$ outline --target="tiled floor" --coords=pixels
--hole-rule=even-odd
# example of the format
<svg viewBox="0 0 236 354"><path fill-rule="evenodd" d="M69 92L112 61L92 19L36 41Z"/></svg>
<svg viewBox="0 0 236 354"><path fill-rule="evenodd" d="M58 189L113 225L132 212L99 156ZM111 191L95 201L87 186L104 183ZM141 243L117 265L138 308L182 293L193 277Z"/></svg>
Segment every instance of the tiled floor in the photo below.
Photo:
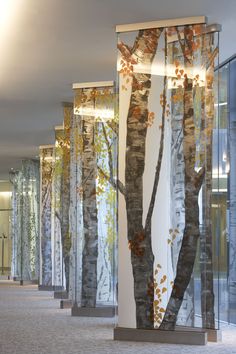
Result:
<svg viewBox="0 0 236 354"><path fill-rule="evenodd" d="M153 353L164 354L166 353L171 354L202 354L206 353L223 354L236 354L236 327L225 326L223 330L223 343L210 343L204 347L141 343L125 342L116 342L112 340L113 332L113 320L88 318L70 317L70 310L59 310L59 300L53 300L51 292L39 292L36 286L30 285L21 287L16 283L9 281L0 281L0 354L49 354L53 353L58 354L78 354L82 353L97 354L119 354L132 353L149 354Z"/></svg>

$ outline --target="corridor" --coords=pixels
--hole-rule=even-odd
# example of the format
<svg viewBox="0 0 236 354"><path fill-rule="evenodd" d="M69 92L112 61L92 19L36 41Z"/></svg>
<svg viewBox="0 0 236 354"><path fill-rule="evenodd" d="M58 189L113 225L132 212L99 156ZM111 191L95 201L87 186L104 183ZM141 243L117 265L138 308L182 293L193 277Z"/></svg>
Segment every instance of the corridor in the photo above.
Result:
<svg viewBox="0 0 236 354"><path fill-rule="evenodd" d="M36 285L27 285L22 287L16 282L1 280L0 283L0 354L80 354L84 353L95 354L122 354L135 353L146 354L157 353L162 354L166 353L171 354L186 354L191 353L196 354L213 353L236 354L236 327L232 327L224 326L223 335L223 342L218 344L211 343L204 347L141 343L125 342L114 342L112 338L113 332L114 320L107 319L85 318L71 317L70 310L59 310L59 300L53 299L52 292L39 292Z"/></svg>

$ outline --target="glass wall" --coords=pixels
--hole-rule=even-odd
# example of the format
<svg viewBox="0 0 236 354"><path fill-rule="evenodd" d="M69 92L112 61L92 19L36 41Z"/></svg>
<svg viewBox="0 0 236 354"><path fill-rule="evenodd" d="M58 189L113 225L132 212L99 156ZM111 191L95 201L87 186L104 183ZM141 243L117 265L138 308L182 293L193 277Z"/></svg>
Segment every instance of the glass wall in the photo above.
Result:
<svg viewBox="0 0 236 354"><path fill-rule="evenodd" d="M216 181L213 191L214 197L219 206L218 214L214 212L212 223L217 230L220 242L220 246L218 250L220 273L220 319L232 323L236 323L236 255L235 251L236 247L236 221L235 217L236 213L235 207L236 203L236 181L235 177L236 167L236 74L236 59L235 56L220 65L215 75L219 76L220 83L219 98L219 105L216 106L219 119L218 123L219 127L218 137L214 146L214 154L218 153L220 157L219 170L219 184L217 189ZM215 181L217 178L216 173L218 168L215 169Z"/></svg>

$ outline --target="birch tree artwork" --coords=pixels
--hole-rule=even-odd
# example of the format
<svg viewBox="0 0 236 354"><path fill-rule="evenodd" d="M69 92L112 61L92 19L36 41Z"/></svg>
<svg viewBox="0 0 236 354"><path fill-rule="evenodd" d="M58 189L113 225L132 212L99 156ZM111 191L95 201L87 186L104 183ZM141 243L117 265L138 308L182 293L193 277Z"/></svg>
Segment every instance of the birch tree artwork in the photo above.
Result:
<svg viewBox="0 0 236 354"><path fill-rule="evenodd" d="M21 277L21 219L22 215L21 210L22 186L22 171L12 171L8 174L13 187L12 194L12 208L11 229L12 249L11 272L11 276L15 279Z"/></svg>
<svg viewBox="0 0 236 354"><path fill-rule="evenodd" d="M73 114L73 104L69 103L65 104L63 109L64 113L64 126L63 139L61 143L62 151L62 166L61 205L61 227L62 247L62 251L65 270L65 285L67 293L69 293L70 282L71 276L71 244L72 246L71 236L69 228L69 219L70 197L70 130L71 118Z"/></svg>
<svg viewBox="0 0 236 354"><path fill-rule="evenodd" d="M39 277L39 161L35 160L22 160L22 175L23 179L22 184L22 226L21 230L22 248L23 255L22 259L23 275L23 280L34 280L38 281Z"/></svg>
<svg viewBox="0 0 236 354"><path fill-rule="evenodd" d="M188 326L196 326L194 314L194 268L202 226L206 226L204 251L200 249L202 262L205 266L205 277L202 289L202 327L214 328L214 312L213 269L211 260L212 234L210 227L211 210L212 150L212 136L214 113L213 109L214 105L213 86L214 82L214 64L218 54L217 41L213 40L216 34L207 32L207 26L198 24L179 27L146 29L135 32L120 33L118 41L118 65L120 94L119 111L119 178L117 182L119 195L119 327L134 327L146 329L159 328L163 330L173 330L177 324ZM200 201L200 192L204 186L205 202ZM127 317L128 307L135 316Z"/></svg>
<svg viewBox="0 0 236 354"><path fill-rule="evenodd" d="M35 160L22 160L22 171L12 172L10 174L10 179L13 185L12 210L12 276L19 279L29 281L38 281L39 277L39 161Z"/></svg>
<svg viewBox="0 0 236 354"><path fill-rule="evenodd" d="M45 286L51 287L53 283L52 274L52 189L53 169L53 165L54 147L50 146L46 147L41 147L40 152L40 157L41 165L40 163L41 175L41 220L40 243L41 260L40 279L40 285Z"/></svg>
<svg viewBox="0 0 236 354"><path fill-rule="evenodd" d="M69 297L71 296L73 303L75 307L81 306L82 272L82 258L83 236L82 199L81 188L82 168L82 140L81 117L75 114L71 114L70 119L70 197L69 220L69 231L72 244L71 255L71 261L72 265L71 270L71 295L69 292Z"/></svg>
<svg viewBox="0 0 236 354"><path fill-rule="evenodd" d="M74 116L71 127L71 147L70 151L71 181L71 187L75 185L76 195L71 196L71 205L76 206L78 228L74 229L71 224L73 248L74 298L73 305L81 307L93 307L114 304L114 281L113 249L115 244L116 226L116 198L114 189L107 180L107 171L114 173L116 160L113 156L114 150L113 127L110 123L114 118L114 96L111 88L100 88L92 87L87 89L81 88L75 90ZM74 212L71 207L70 225Z"/></svg>
<svg viewBox="0 0 236 354"><path fill-rule="evenodd" d="M54 160L53 175L52 194L53 202L52 206L53 210L54 230L53 246L54 250L53 269L54 278L53 285L56 287L65 287L67 293L69 293L71 260L70 254L71 250L71 236L69 230L69 218L70 196L70 125L71 121L70 121L73 110L73 105L69 103L63 103L64 125L55 127L55 139Z"/></svg>
<svg viewBox="0 0 236 354"><path fill-rule="evenodd" d="M54 157L53 155L54 163L53 169L52 190L52 221L54 225L53 230L52 246L53 250L53 260L52 258L53 266L53 285L56 287L63 287L63 283L64 270L62 256L62 238L61 231L62 227L61 207L62 202L61 198L62 182L62 160L63 156L62 147L64 135L63 127L55 127L55 140Z"/></svg>

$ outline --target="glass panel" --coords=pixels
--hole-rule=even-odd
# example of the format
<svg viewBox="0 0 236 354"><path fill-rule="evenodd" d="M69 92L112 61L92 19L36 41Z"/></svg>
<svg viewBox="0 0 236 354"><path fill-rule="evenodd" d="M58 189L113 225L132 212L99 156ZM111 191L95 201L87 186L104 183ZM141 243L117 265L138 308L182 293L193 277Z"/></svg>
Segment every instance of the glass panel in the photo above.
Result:
<svg viewBox="0 0 236 354"><path fill-rule="evenodd" d="M22 171L12 172L10 174L10 179L13 185L12 202L12 216L11 220L12 232L12 268L11 273L14 279L30 281L38 281L39 277L39 161L33 160L22 160Z"/></svg>
<svg viewBox="0 0 236 354"><path fill-rule="evenodd" d="M235 173L236 167L236 84L235 86L236 78L236 58L230 62L229 67L229 86L228 84L229 90L228 100L229 104L229 118L228 129L229 133L228 138L229 155L230 167L228 175L229 176L228 191L228 202L229 237L229 321L236 324L236 177Z"/></svg>
<svg viewBox="0 0 236 354"><path fill-rule="evenodd" d="M229 167L228 144L228 72L229 66L227 65L216 71L215 75L219 80L219 95L217 104L215 104L216 116L215 125L213 131L213 178L212 201L212 222L213 234L218 236L218 240L214 239L213 259L214 267L219 267L219 301L220 305L219 310L219 320L228 321L228 287L227 283L228 271L228 247L227 243L228 235L228 213L227 209L228 201L228 179Z"/></svg>
<svg viewBox="0 0 236 354"><path fill-rule="evenodd" d="M62 230L62 252L64 264L65 274L65 278L64 285L68 294L70 291L70 297L71 299L72 276L72 264L71 260L72 244L71 235L69 227L69 221L70 199L70 126L71 118L73 114L73 103L64 104L64 135L62 143L62 176L61 199L61 220Z"/></svg>
<svg viewBox="0 0 236 354"><path fill-rule="evenodd" d="M39 277L39 161L27 160L22 161L22 226L21 230L22 254L22 280L38 281Z"/></svg>
<svg viewBox="0 0 236 354"><path fill-rule="evenodd" d="M236 136L235 123L235 108L236 92L235 88L236 72L236 60L234 56L216 71L220 81L219 98L219 105L217 106L219 118L219 132L214 144L213 155L219 154L219 166L218 187L217 184L217 175L213 181L214 188L213 193L215 202L218 202L218 214L216 211L212 216L212 223L217 231L220 239L219 254L220 286L220 319L232 323L236 324L236 295L235 286L236 282L235 269L235 246L236 242L235 233L235 159Z"/></svg>
<svg viewBox="0 0 236 354"><path fill-rule="evenodd" d="M171 28L143 30L118 34L118 66L120 95L119 108L119 257L119 327L174 329L179 326L218 328L218 264L214 255L214 247L218 248L218 237L211 225L212 203L212 178L213 160L212 147L214 143L214 84L214 67L218 57L218 34L210 33L205 25L191 25Z"/></svg>
<svg viewBox="0 0 236 354"><path fill-rule="evenodd" d="M71 126L71 190L70 229L72 234L73 250L73 277L74 281L73 290L73 305L72 314L76 314L76 309L83 307L109 307L113 310L117 279L114 261L114 255L116 247L116 154L117 122L114 112L115 97L113 87L94 87L86 89L79 89L75 91L74 110Z"/></svg>
<svg viewBox="0 0 236 354"><path fill-rule="evenodd" d="M62 179L62 173L63 169L62 165L63 153L63 149L64 129L55 129L55 138L54 161L53 173L52 190L52 206L53 214L52 212L53 226L52 251L52 257L53 265L52 269L53 273L53 285L55 290L62 290L64 283L64 270L62 256L62 236L61 213L62 203L61 199Z"/></svg>
<svg viewBox="0 0 236 354"><path fill-rule="evenodd" d="M52 266L54 282L53 281L54 290L65 290L68 294L71 286L70 274L71 272L71 263L70 259L71 247L71 235L69 231L69 217L70 195L70 121L73 110L73 104L65 103L63 108L64 112L64 128L57 127L55 133L54 165L53 170L53 182L52 187L54 230L54 237L52 241L53 247L53 268Z"/></svg>
<svg viewBox="0 0 236 354"><path fill-rule="evenodd" d="M52 287L52 243L53 225L52 200L52 181L53 177L54 153L54 148L52 147L40 148L41 189L40 212L41 221L40 240L40 286L47 287Z"/></svg>
<svg viewBox="0 0 236 354"><path fill-rule="evenodd" d="M12 240L12 253L11 274L14 279L20 279L22 274L21 263L21 215L22 217L21 211L21 207L22 185L22 172L19 171L15 172L10 172L10 180L13 186L12 199L12 216L11 220Z"/></svg>

